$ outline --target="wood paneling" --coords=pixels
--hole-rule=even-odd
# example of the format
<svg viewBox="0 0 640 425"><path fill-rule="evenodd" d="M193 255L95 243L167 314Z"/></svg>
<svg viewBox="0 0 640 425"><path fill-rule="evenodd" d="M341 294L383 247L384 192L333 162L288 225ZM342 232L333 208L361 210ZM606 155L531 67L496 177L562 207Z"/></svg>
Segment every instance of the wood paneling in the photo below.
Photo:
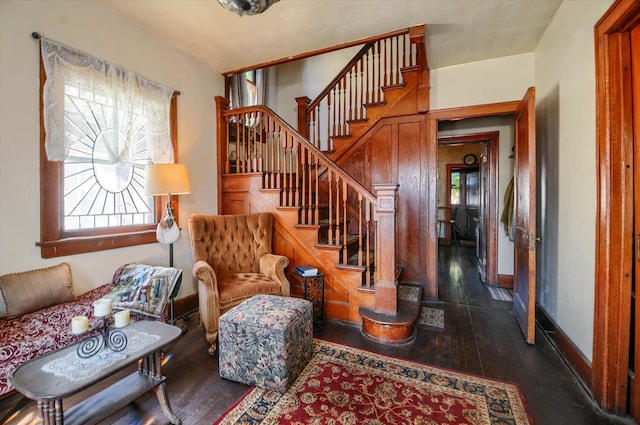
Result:
<svg viewBox="0 0 640 425"><path fill-rule="evenodd" d="M427 223L423 220L427 177L425 178L427 171L424 166L426 153L426 114L416 114L407 116L387 118L381 120L350 149L340 158L338 164L353 177L362 182L365 187L371 191L374 184L399 183L398 195L397 236L396 240L397 262L405 268L400 280L410 281L422 284L426 288L427 265L426 260L426 236L428 232Z"/></svg>

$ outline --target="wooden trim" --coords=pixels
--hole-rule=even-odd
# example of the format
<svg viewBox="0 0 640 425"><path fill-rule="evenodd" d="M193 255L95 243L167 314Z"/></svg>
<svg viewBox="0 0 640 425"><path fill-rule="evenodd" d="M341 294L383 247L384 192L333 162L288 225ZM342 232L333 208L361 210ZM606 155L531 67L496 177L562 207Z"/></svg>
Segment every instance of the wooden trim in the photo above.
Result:
<svg viewBox="0 0 640 425"><path fill-rule="evenodd" d="M546 335L564 359L576 377L581 380L585 390L589 391L592 386L592 372L591 363L573 343L569 337L556 324L539 305L536 305L536 317L538 323L544 331Z"/></svg>
<svg viewBox="0 0 640 425"><path fill-rule="evenodd" d="M457 120L490 116L515 114L521 101L510 101L490 104L442 109L429 112L429 117L437 121L442 121Z"/></svg>
<svg viewBox="0 0 640 425"><path fill-rule="evenodd" d="M198 293L196 293L174 300L174 315L176 318L190 313L197 310L199 307L199 302Z"/></svg>
<svg viewBox="0 0 640 425"><path fill-rule="evenodd" d="M497 274L497 287L513 288L514 279L514 275Z"/></svg>
<svg viewBox="0 0 640 425"><path fill-rule="evenodd" d="M617 0L598 22L595 28L596 86L597 194L596 227L594 337L592 378L593 392L596 399L605 409L624 414L628 402L627 397L630 324L630 297L633 262L632 254L633 214L633 196L629 188L633 187L633 169L627 164L633 164L631 92L629 69L630 51L628 29L640 20L640 3L636 0Z"/></svg>
<svg viewBox="0 0 640 425"><path fill-rule="evenodd" d="M303 59L348 48L373 42L387 38L395 37L401 35L409 33L410 29L409 28L386 33L349 42L329 47L283 58L257 64L248 66L233 70L224 72L222 75L226 77L235 74L253 70L265 68ZM424 27L424 24L420 26Z"/></svg>

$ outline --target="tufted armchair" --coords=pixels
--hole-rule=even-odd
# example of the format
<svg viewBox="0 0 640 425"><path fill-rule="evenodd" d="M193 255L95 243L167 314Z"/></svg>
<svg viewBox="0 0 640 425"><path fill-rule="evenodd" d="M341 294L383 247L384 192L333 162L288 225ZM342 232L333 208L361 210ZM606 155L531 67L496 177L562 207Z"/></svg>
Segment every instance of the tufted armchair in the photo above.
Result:
<svg viewBox="0 0 640 425"><path fill-rule="evenodd" d="M290 261L284 256L271 254L273 217L269 212L245 215L223 215L219 216L196 214L192 214L189 220L189 229L193 260L193 275L198 281L198 290L200 319L206 331L206 340L210 344L209 353L213 355L215 351L220 316L243 301L257 294L264 294L290 296L290 285L283 271Z"/></svg>

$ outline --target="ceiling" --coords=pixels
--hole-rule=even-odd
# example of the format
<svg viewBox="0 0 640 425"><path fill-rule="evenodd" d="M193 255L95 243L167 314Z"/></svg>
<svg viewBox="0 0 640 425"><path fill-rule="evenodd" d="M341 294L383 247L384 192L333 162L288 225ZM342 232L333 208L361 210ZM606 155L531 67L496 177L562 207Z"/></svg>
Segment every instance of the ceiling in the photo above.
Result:
<svg viewBox="0 0 640 425"><path fill-rule="evenodd" d="M282 0L260 15L241 17L222 8L216 0L101 0L106 4L221 73L309 52L421 24L426 24L429 67L433 69L498 57L520 54L534 51L544 31L563 0Z"/></svg>

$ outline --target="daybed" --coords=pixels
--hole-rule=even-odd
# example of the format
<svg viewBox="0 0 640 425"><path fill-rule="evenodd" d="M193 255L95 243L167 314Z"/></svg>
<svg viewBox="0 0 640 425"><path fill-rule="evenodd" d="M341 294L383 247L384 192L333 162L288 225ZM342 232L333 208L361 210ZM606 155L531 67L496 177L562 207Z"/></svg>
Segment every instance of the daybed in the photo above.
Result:
<svg viewBox="0 0 640 425"><path fill-rule="evenodd" d="M12 391L8 378L11 371L20 364L31 359L81 340L85 336L71 334L70 326L73 316L88 316L91 327L97 327L102 322L93 315L93 301L107 297L114 299L114 308L132 310L132 320L143 317L167 320L169 315L167 305L171 296L175 296L181 280L181 270L130 263L122 266L116 271L112 282L103 285L77 297L73 293L71 269L66 262L52 267L0 276L0 398Z"/></svg>

